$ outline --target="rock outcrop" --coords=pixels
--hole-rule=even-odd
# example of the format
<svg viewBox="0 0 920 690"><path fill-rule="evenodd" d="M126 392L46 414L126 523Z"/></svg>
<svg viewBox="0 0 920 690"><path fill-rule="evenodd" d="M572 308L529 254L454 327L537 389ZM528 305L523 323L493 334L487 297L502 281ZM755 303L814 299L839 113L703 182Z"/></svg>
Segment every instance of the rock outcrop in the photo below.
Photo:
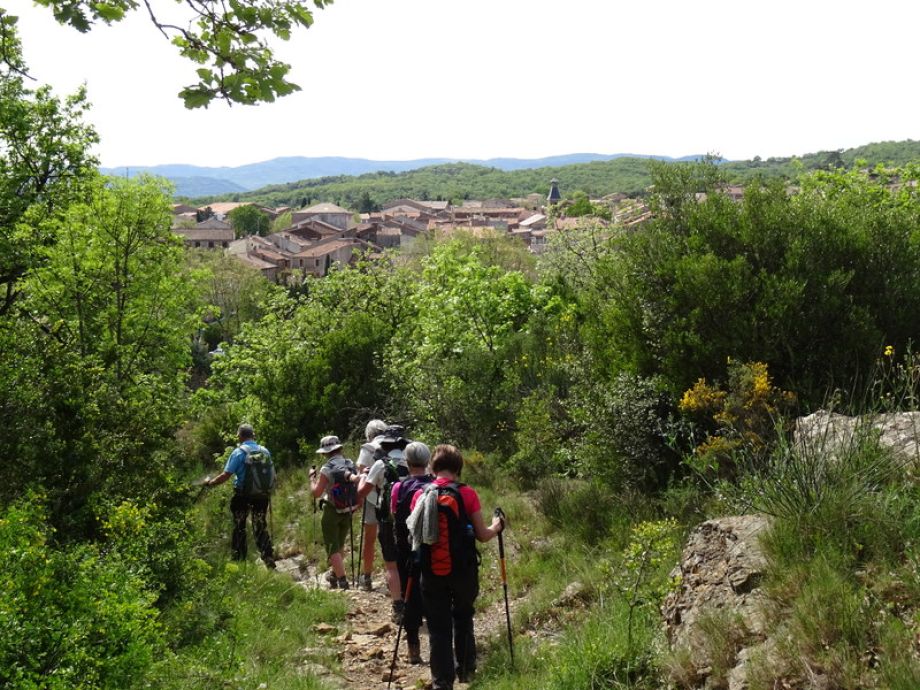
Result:
<svg viewBox="0 0 920 690"><path fill-rule="evenodd" d="M760 586L766 564L759 542L759 536L769 525L769 518L758 515L719 518L704 522L691 535L683 551L680 564L673 574L681 579L679 589L667 597L662 608L668 642L675 655L684 659L678 674L681 686L703 688L727 687L736 690L746 687L744 669L749 647L762 644L767 637L762 612L763 597ZM714 632L720 638L714 641Z"/></svg>
<svg viewBox="0 0 920 690"><path fill-rule="evenodd" d="M891 450L898 458L908 462L917 462L920 458L920 412L884 413L852 417L821 410L810 415L797 419L795 429L795 445L816 451L834 453L849 447L863 434L870 433L877 435L880 446Z"/></svg>

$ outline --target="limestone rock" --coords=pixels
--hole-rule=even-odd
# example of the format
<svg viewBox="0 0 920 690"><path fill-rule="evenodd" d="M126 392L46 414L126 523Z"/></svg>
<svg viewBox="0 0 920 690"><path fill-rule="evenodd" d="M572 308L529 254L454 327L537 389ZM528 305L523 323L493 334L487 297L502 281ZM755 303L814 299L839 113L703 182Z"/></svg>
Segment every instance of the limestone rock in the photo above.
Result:
<svg viewBox="0 0 920 690"><path fill-rule="evenodd" d="M827 451L846 448L861 433L870 430L877 434L881 446L889 449L897 456L907 462L916 463L920 458L920 411L867 415L859 417L851 417L822 410L798 419L795 428L795 442L797 446Z"/></svg>
<svg viewBox="0 0 920 690"><path fill-rule="evenodd" d="M679 589L667 597L662 608L667 638L672 649L688 651L696 687L706 687L708 677L713 674L714 660L710 659L700 622L703 617L717 615L736 621L739 650L736 660L729 659L725 671L737 690L743 690L743 672L730 670L744 663L744 646L760 642L767 637L762 613L763 595L760 588L766 561L758 542L759 536L769 525L769 518L759 515L718 518L704 522L691 534L683 551L680 564L671 575L680 577ZM719 663L724 666L727 659L719 659Z"/></svg>
<svg viewBox="0 0 920 690"><path fill-rule="evenodd" d="M566 608L582 604L590 599L590 593L585 585L579 581L575 581L570 583L559 597L553 602L556 607Z"/></svg>

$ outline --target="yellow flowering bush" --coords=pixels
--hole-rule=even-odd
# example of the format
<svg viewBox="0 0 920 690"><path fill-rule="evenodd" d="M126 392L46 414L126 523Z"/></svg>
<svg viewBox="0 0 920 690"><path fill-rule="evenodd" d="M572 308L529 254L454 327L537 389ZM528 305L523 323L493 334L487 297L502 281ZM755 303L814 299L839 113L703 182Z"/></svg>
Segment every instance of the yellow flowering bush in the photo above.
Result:
<svg viewBox="0 0 920 690"><path fill-rule="evenodd" d="M738 451L744 450L759 458L766 452L769 439L773 438L777 421L795 404L795 395L774 386L770 377L767 364L762 362L744 363L728 359L728 382L724 389L700 379L682 397L678 405L680 412L690 419L695 428L702 430L702 436L695 445L690 463L696 470L707 473L731 474L734 464L732 459Z"/></svg>

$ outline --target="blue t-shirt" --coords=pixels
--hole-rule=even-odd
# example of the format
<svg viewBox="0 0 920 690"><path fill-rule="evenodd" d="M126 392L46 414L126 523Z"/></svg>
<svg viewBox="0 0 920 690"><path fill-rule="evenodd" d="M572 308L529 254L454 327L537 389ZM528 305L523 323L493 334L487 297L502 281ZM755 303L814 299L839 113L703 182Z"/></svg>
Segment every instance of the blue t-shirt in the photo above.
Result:
<svg viewBox="0 0 920 690"><path fill-rule="evenodd" d="M238 488L242 487L245 479L246 468L245 463L246 453L238 446L231 454L223 470L234 475L234 488ZM261 449L269 458L271 457L269 451L251 439L244 442L240 445L245 445L253 450L257 450Z"/></svg>

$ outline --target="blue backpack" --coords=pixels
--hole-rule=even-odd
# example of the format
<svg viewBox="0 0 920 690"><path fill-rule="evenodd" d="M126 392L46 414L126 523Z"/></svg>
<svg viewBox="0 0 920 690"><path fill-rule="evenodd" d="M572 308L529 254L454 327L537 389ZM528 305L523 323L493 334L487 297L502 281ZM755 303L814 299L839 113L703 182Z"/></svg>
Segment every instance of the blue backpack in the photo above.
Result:
<svg viewBox="0 0 920 690"><path fill-rule="evenodd" d="M248 497L257 498L270 498L275 486L276 474L270 454L263 446L252 446L245 444L241 444L237 447L245 454L244 462L245 472L239 493Z"/></svg>
<svg viewBox="0 0 920 690"><path fill-rule="evenodd" d="M327 490L327 498L337 513L353 513L357 506L357 487L354 483L345 479L346 473L356 474L356 467L352 461L343 457L337 457L326 463L326 468L331 476L331 484Z"/></svg>

